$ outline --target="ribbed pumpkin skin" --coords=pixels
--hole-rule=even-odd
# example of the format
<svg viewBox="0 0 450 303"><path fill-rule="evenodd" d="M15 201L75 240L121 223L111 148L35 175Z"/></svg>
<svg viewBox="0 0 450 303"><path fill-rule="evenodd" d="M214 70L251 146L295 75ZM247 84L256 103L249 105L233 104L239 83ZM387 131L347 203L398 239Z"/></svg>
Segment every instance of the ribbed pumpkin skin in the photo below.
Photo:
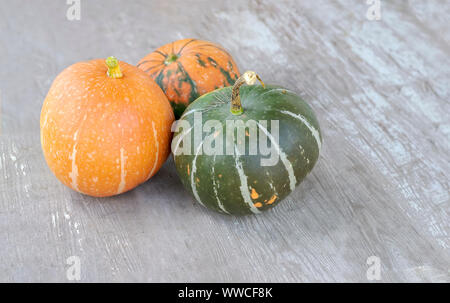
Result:
<svg viewBox="0 0 450 303"><path fill-rule="evenodd" d="M137 66L153 78L166 94L174 109L176 118L179 118L187 106L201 95L222 87L233 85L236 79L240 76L238 68L230 54L220 46L208 41L193 39L183 39L168 44L161 47L146 56L139 62ZM166 62L167 58L173 54L178 58L172 62Z"/></svg>
<svg viewBox="0 0 450 303"><path fill-rule="evenodd" d="M194 144L194 132L180 129L175 132L172 147L176 168L184 186L193 194L197 201L209 208L219 212L237 215L243 215L262 212L275 206L295 188L313 168L318 158L322 139L318 122L311 108L296 94L286 89L270 85L265 88L261 86L243 86L240 90L241 102L245 112L241 115L233 115L230 111L231 87L223 88L202 96L189 106L181 118L194 126L194 112L202 112L202 123L212 119L219 120L225 132L225 120L234 120L241 119L245 122L249 120L266 120L270 127L270 120L279 120L279 147L281 157L275 166L261 166L260 159L269 156L249 155L248 150L248 134L246 155L195 155L198 149ZM177 145L182 146L181 140L182 136L191 136L191 155L176 154ZM236 144L237 136L231 144ZM209 134L204 132L203 139ZM226 143L225 137L223 143L224 147ZM259 127L258 132L263 131Z"/></svg>
<svg viewBox="0 0 450 303"><path fill-rule="evenodd" d="M173 111L165 95L155 82L139 69L123 62L119 62L124 78L114 79L107 76L107 67L103 59L73 64L60 73L54 81L43 104L40 121L41 143L45 158L51 170L61 182L73 189L82 193L99 197L116 195L128 191L151 177L162 165L170 152L171 124L174 120Z"/></svg>

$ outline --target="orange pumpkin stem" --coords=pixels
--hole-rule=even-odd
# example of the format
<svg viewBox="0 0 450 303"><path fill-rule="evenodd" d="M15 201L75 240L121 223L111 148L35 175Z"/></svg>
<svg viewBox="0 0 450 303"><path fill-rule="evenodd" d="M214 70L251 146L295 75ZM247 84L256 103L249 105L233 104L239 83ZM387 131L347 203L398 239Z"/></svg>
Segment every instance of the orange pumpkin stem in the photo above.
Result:
<svg viewBox="0 0 450 303"><path fill-rule="evenodd" d="M231 109L231 113L235 115L239 115L243 113L243 110L240 98L239 92L240 88L243 84L252 85L256 82L256 80L260 81L261 85L265 88L265 84L264 83L261 79L255 72L251 71L247 71L238 78L233 86L232 90Z"/></svg>
<svg viewBox="0 0 450 303"><path fill-rule="evenodd" d="M122 78L123 76L123 75L120 68L118 60L113 56L111 56L106 59L106 64L108 67L107 75L112 78Z"/></svg>

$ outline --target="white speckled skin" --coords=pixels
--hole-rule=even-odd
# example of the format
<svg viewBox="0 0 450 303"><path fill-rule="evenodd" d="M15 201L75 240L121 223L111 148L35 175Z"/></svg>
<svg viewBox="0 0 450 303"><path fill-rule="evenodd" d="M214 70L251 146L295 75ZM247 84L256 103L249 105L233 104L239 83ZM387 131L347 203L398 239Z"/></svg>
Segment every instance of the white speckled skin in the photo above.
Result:
<svg viewBox="0 0 450 303"><path fill-rule="evenodd" d="M101 197L116 195L132 189L150 178L162 165L170 152L171 125L174 120L174 114L165 94L156 83L137 67L121 62L117 63L120 67L117 73L123 75L118 78L111 78L104 59L97 59L73 64L65 69L55 78L43 103L41 115L41 145L46 160L51 170L59 180L76 191L92 196Z"/></svg>

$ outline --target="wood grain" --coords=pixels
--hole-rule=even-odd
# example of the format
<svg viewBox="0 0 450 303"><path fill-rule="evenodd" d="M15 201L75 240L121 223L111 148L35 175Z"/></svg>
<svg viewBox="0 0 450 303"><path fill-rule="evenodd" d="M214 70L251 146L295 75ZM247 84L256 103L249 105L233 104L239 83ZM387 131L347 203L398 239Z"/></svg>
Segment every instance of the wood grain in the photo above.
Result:
<svg viewBox="0 0 450 303"><path fill-rule="evenodd" d="M263 282L366 281L367 257L374 255L382 260L381 282L450 281L449 175L450 97L450 34L448 29L449 1L381 1L381 21L368 21L365 16L368 6L362 1L240 1L237 5L207 1L82 1L81 21L67 21L65 1L0 1L0 91L1 95L0 180L0 282L66 282L67 257L74 255L81 257L82 281L221 282ZM316 111L323 133L323 149L318 164L302 185L274 210L258 216L235 218L213 213L194 203L179 181L172 160L168 161L153 179L130 192L113 198L99 199L78 194L60 184L48 169L40 149L39 134L39 117L41 105L54 78L64 68L74 62L113 55L134 65L147 53L168 42L187 37L216 41L230 51L242 70L257 70L265 82L281 84L301 94Z"/></svg>

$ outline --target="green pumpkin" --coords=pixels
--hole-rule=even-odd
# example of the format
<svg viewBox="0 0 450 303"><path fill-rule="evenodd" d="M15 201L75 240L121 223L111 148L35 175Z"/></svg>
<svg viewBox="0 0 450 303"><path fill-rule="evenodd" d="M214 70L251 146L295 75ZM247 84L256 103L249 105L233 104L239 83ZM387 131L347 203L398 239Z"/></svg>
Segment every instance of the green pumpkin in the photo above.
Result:
<svg viewBox="0 0 450 303"><path fill-rule="evenodd" d="M185 188L192 193L197 201L204 206L222 213L235 215L258 214L273 207L290 194L313 168L318 159L322 141L319 124L311 107L296 94L288 89L273 85L261 86L257 85L241 86L243 84L253 84L258 76L252 72L247 72L238 79L233 87L227 87L216 90L200 97L188 107L176 125L172 147L177 172ZM255 141L258 147L255 155ZM232 128L233 123L238 127Z"/></svg>

